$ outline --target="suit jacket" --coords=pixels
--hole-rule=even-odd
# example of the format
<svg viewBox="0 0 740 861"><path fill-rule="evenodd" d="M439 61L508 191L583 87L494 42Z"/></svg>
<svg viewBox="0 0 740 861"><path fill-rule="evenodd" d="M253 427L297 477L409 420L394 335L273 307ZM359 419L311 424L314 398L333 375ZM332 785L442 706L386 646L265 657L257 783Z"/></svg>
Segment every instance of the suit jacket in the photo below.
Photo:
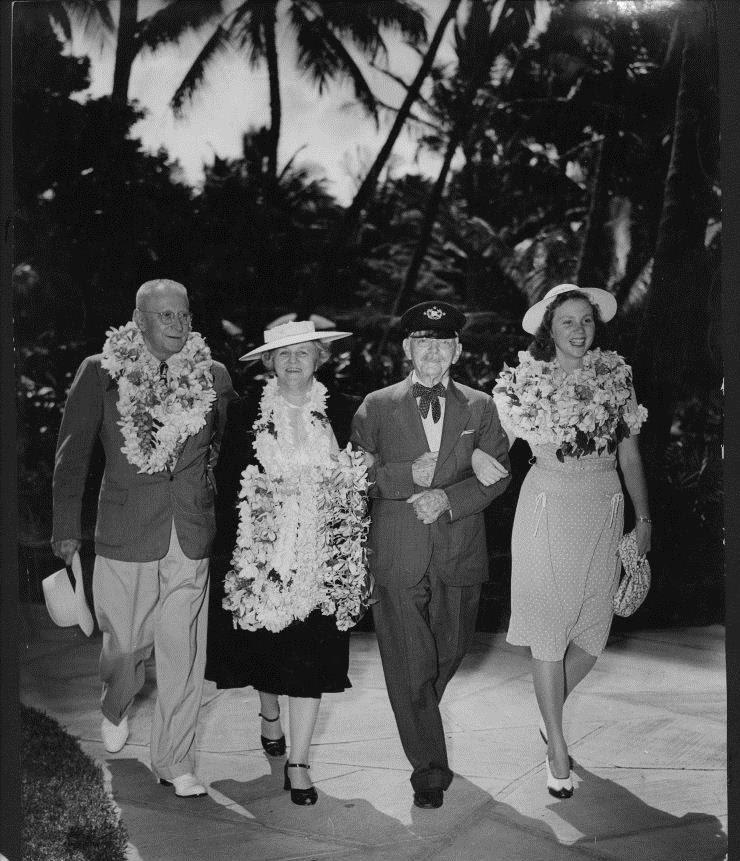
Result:
<svg viewBox="0 0 740 861"><path fill-rule="evenodd" d="M163 558L168 550L173 517L180 544L186 556L194 559L207 558L215 532L214 485L210 471L216 462L228 404L236 396L225 366L214 360L212 368L216 398L200 431L188 438L173 469L151 474L139 473L121 451L124 441L119 425L118 386L101 364L102 355L98 354L85 359L78 370L68 396L58 438L53 485L53 541L81 537L80 517L83 493L95 439L99 434L105 453L105 467L99 495L95 537L95 553L119 561L144 562Z"/></svg>
<svg viewBox="0 0 740 861"><path fill-rule="evenodd" d="M509 477L487 488L475 478L471 464L472 451L478 446L509 469L508 442L490 396L450 380L447 391L441 445L431 487L445 489L451 505L451 511L443 512L435 523L426 525L415 516L413 505L405 502L413 493L425 489L413 483L412 462L429 449L417 404L411 392L410 374L404 381L369 394L354 417L351 441L377 457L371 473L372 518L368 543L371 570L379 585L405 587L416 584L432 564L446 584L458 586L484 582L489 577L483 509L509 485Z"/></svg>

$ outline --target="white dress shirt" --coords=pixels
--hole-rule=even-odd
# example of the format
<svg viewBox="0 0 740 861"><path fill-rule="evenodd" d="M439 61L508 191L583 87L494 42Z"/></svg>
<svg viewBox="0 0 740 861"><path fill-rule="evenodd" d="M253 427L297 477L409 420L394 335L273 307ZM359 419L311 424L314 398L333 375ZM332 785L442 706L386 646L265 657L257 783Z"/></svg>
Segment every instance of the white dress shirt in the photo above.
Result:
<svg viewBox="0 0 740 861"><path fill-rule="evenodd" d="M440 450L445 410L445 406L446 398L439 398L441 411L440 418L436 423L433 420L431 406L429 410L426 418L420 415L430 451L436 453ZM447 390L449 378L449 373L446 373L440 382ZM422 383L414 370L411 381L412 385L417 382ZM420 398L415 398L418 407Z"/></svg>

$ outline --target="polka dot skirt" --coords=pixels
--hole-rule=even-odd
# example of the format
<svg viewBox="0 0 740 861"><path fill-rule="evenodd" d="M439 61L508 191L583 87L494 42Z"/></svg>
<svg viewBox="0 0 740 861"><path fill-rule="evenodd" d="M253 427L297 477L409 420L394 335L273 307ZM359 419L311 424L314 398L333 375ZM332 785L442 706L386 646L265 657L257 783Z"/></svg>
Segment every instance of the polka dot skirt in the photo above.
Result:
<svg viewBox="0 0 740 861"><path fill-rule="evenodd" d="M569 643L573 642L591 655L598 656L605 646L612 619L612 600L619 578L618 542L623 533L624 501L614 456L570 458L563 464L555 456L555 446L535 446L532 451L536 459L523 484L516 511L512 537L511 617L507 640L510 644L530 646L533 657L542 660L561 660Z"/></svg>

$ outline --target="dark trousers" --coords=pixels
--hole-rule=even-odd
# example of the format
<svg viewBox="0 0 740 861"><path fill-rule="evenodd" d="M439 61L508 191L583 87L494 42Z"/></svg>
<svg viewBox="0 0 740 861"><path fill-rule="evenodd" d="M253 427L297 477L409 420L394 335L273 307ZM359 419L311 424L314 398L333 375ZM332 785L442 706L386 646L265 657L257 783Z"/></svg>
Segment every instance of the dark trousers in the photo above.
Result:
<svg viewBox="0 0 740 861"><path fill-rule="evenodd" d="M447 684L456 671L471 642L474 635L481 584L458 587L446 585L431 569L419 583L409 588L392 588L376 585L375 594L379 601L373 607L373 616L387 688L404 751L413 768L411 781L414 791L439 788L447 789L454 775L448 766L445 738L439 704Z"/></svg>

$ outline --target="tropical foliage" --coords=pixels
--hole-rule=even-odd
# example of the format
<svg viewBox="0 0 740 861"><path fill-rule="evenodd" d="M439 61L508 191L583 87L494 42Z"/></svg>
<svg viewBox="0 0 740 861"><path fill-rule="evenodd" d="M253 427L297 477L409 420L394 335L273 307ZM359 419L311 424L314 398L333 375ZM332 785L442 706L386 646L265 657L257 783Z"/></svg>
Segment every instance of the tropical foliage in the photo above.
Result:
<svg viewBox="0 0 740 861"><path fill-rule="evenodd" d="M398 378L405 368L394 325L401 310L424 297L456 301L470 314L457 378L489 392L503 364L528 345L518 323L524 310L554 284L566 280L606 288L616 295L620 310L604 349L617 349L634 367L638 397L651 413L641 435L655 508L654 592L643 611L667 621L721 616L722 535L720 355L717 318L721 241L716 42L713 0L685 1L625 16L615 4L550 0L449 0L431 31L425 2L201 2L174 0L145 18L135 0L121 0L119 20L112 20L113 3L77 2L20 5L14 20L14 95L17 264L15 274L22 521L29 536L49 538L49 489L55 439L66 390L81 357L102 347L105 329L128 321L137 284L163 272L188 284L197 327L243 391L260 385L253 371L237 361L270 320L290 312L321 315L356 333L349 346L322 370L322 380L356 397ZM268 71L271 117L265 127L244 129L241 157L213 159L198 190L185 185L167 152L148 153L130 132L142 111L123 96L85 100L90 64L63 49L74 22L143 62L149 52L196 32L203 43L172 103L182 111L224 50L235 50ZM358 173L355 200L342 208L319 171L295 156L277 161L283 106L275 53L289 43L299 69L311 75L319 95L336 81L350 81L356 103L389 124L385 143ZM486 594L507 603L508 535L518 485L527 467L526 446L516 445L513 488L488 513L492 576ZM399 134L413 134L420 153L437 157L440 170L429 178L388 170ZM363 71L368 62L406 89L397 109L379 100ZM386 44L395 33L418 55L418 67L408 76L391 66ZM697 595L711 596L701 611ZM439 51L446 38L453 52Z"/></svg>

